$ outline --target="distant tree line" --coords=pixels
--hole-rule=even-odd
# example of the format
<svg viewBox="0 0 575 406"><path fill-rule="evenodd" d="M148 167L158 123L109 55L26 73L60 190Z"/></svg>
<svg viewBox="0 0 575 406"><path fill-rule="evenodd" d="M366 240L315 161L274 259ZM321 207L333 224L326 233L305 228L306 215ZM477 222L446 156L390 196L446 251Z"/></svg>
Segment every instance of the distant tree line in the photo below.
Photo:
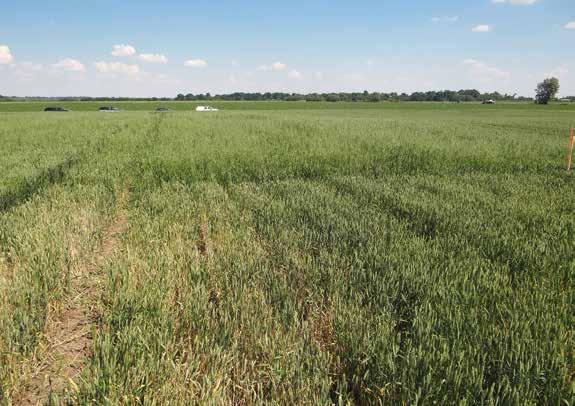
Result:
<svg viewBox="0 0 575 406"><path fill-rule="evenodd" d="M296 101L319 102L379 102L383 101L390 102L415 101L436 102L474 102L486 100L507 101L533 101L533 98L524 97L496 92L490 93L482 93L474 89L453 91L448 90L407 93L360 92L312 93L307 94L276 92L257 93L237 92L229 94L213 95L209 93L203 94L178 94L175 98L161 97L136 98L132 97L32 97L0 96L0 101L57 101L61 102L72 101L90 101L113 102L140 101L252 101ZM555 83L545 82L538 87L537 102L544 102L554 98L556 92ZM575 102L575 96L562 97L562 100Z"/></svg>
<svg viewBox="0 0 575 406"><path fill-rule="evenodd" d="M61 102L78 101L92 101L115 102L138 101L173 101L174 99L170 97L150 97L146 98L124 97L52 97L38 97L30 96L26 97L10 96L6 96L0 95L0 101L42 101L46 102L55 101Z"/></svg>
<svg viewBox="0 0 575 406"><path fill-rule="evenodd" d="M520 97L516 95L502 94L498 92L488 93L482 93L475 89L454 91L448 90L438 91L416 92L410 94L404 93L361 92L329 93L312 93L308 94L273 92L259 93L253 93L239 92L213 96L209 93L203 94L178 94L175 99L178 101L198 101L211 100L234 101L290 101L327 102L337 102L341 101L350 102L411 101L444 102L468 102L488 100L490 99L498 101L529 101L533 100L532 98Z"/></svg>

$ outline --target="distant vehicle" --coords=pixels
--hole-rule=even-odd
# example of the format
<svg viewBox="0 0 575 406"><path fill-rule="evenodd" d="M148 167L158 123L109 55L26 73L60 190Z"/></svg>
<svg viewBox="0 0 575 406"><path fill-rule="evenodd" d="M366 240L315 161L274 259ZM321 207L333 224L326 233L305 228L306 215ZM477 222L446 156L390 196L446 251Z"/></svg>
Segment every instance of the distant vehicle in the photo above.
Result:
<svg viewBox="0 0 575 406"><path fill-rule="evenodd" d="M170 110L170 109L163 107L159 107L154 110L157 112L169 112Z"/></svg>
<svg viewBox="0 0 575 406"><path fill-rule="evenodd" d="M117 112L121 111L117 108L112 106L103 106L105 107L100 107L98 111L101 112Z"/></svg>
<svg viewBox="0 0 575 406"><path fill-rule="evenodd" d="M219 109L209 106L197 106L196 109L197 112L212 112L219 111Z"/></svg>
<svg viewBox="0 0 575 406"><path fill-rule="evenodd" d="M484 104L496 104L496 101L491 99L489 100L485 100L481 103Z"/></svg>
<svg viewBox="0 0 575 406"><path fill-rule="evenodd" d="M69 110L62 107L47 107L43 110L46 112L68 112Z"/></svg>

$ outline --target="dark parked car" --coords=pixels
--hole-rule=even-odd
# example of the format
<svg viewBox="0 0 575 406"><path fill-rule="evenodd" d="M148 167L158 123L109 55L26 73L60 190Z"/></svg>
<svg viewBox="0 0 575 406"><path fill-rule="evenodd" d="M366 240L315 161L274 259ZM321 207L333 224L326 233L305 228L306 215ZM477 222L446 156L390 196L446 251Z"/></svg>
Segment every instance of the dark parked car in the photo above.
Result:
<svg viewBox="0 0 575 406"><path fill-rule="evenodd" d="M103 106L105 107L100 107L99 110L101 112L116 112L121 111L117 108L112 106Z"/></svg>
<svg viewBox="0 0 575 406"><path fill-rule="evenodd" d="M46 112L68 112L69 110L62 107L47 107L43 110Z"/></svg>

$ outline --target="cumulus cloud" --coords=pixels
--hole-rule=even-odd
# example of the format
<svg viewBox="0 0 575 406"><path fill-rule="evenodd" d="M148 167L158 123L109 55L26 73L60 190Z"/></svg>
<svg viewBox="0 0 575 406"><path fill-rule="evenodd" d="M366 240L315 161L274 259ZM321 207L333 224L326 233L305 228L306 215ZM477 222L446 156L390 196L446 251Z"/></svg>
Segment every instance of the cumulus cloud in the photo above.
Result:
<svg viewBox="0 0 575 406"><path fill-rule="evenodd" d="M168 60L166 56L162 54L140 54L138 57L140 60L151 63L157 63L164 64L168 63Z"/></svg>
<svg viewBox="0 0 575 406"><path fill-rule="evenodd" d="M273 70L278 71L282 71L286 69L287 67L287 65L283 63L279 62L275 62L272 66Z"/></svg>
<svg viewBox="0 0 575 406"><path fill-rule="evenodd" d="M513 5L531 5L535 4L538 0L491 0L492 3L501 4L505 3Z"/></svg>
<svg viewBox="0 0 575 406"><path fill-rule="evenodd" d="M287 69L287 65L284 63L280 62L276 62L270 65L262 65L257 68L257 70L262 71L283 71Z"/></svg>
<svg viewBox="0 0 575 406"><path fill-rule="evenodd" d="M575 30L575 21L574 21L567 23L565 26L566 29Z"/></svg>
<svg viewBox="0 0 575 406"><path fill-rule="evenodd" d="M3 64L10 64L12 63L14 59L9 47L5 45L0 45L0 65Z"/></svg>
<svg viewBox="0 0 575 406"><path fill-rule="evenodd" d="M507 79L510 77L510 73L506 71L493 66L491 66L484 62L473 59L467 59L462 62L464 66L466 66L469 75L473 77L474 79L482 81L489 81L497 79Z"/></svg>
<svg viewBox="0 0 575 406"><path fill-rule="evenodd" d="M460 17L456 16L442 16L440 17L432 17L431 20L434 23L454 23L458 21Z"/></svg>
<svg viewBox="0 0 575 406"><path fill-rule="evenodd" d="M133 46L125 44L121 44L117 45L114 45L111 54L113 56L120 57L133 56L136 54L136 50Z"/></svg>
<svg viewBox="0 0 575 406"><path fill-rule="evenodd" d="M482 24L478 25L477 25L472 28L472 32L482 33L489 32L492 30L492 27L488 25Z"/></svg>
<svg viewBox="0 0 575 406"><path fill-rule="evenodd" d="M94 65L97 71L101 73L110 74L117 74L129 76L135 76L140 73L140 69L138 65L132 64L127 64L119 62L95 62Z"/></svg>
<svg viewBox="0 0 575 406"><path fill-rule="evenodd" d="M52 65L53 68L60 70L68 71L73 72L84 72L85 70L85 66L79 61L74 59L68 58L66 58Z"/></svg>
<svg viewBox="0 0 575 406"><path fill-rule="evenodd" d="M202 59L192 59L185 61L184 64L186 67L199 68L203 68L207 67L207 61L206 61Z"/></svg>

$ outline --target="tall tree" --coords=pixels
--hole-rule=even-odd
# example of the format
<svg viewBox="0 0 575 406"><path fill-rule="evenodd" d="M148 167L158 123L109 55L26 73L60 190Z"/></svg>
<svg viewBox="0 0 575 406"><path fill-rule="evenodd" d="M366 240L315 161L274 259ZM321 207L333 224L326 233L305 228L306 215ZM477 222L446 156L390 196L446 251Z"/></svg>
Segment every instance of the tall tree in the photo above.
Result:
<svg viewBox="0 0 575 406"><path fill-rule="evenodd" d="M536 104L548 104L549 101L555 97L558 92L560 87L558 78L548 78L543 81L537 85L536 94Z"/></svg>

